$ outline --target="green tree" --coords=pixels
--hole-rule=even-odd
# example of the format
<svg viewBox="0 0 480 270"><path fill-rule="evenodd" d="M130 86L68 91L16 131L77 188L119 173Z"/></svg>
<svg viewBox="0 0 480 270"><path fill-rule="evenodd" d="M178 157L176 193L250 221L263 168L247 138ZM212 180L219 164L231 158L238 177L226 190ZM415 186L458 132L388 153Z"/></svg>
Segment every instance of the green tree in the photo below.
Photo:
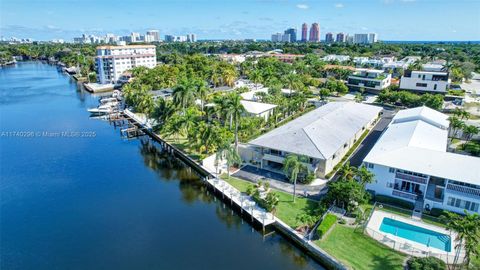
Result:
<svg viewBox="0 0 480 270"><path fill-rule="evenodd" d="M478 247L480 239L480 217L477 213L471 214L465 210L463 217L455 213L450 212L446 212L442 217L445 221L447 230L455 231L457 234L456 238L457 244L455 247L457 250L454 262L452 263L456 264L458 263L459 253L462 246L464 247L465 251L464 263L469 266L472 256L478 257Z"/></svg>
<svg viewBox="0 0 480 270"><path fill-rule="evenodd" d="M173 90L173 100L176 105L182 108L183 112L185 113L186 108L194 103L195 97L195 85L192 83L188 81L184 81L176 86Z"/></svg>
<svg viewBox="0 0 480 270"><path fill-rule="evenodd" d="M373 183L375 175L371 172L369 171L365 165L362 165L356 172L356 176L358 180L364 188L367 185L365 184Z"/></svg>
<svg viewBox="0 0 480 270"><path fill-rule="evenodd" d="M238 151L238 128L240 123L240 119L245 110L242 104L241 103L241 96L235 93L234 93L229 96L228 107L229 105L229 113L231 117L233 120L235 127L235 133L234 131L235 137L235 150Z"/></svg>
<svg viewBox="0 0 480 270"><path fill-rule="evenodd" d="M283 170L289 179L294 185L293 196L293 202L295 202L296 194L296 188L297 180L299 173L303 170L305 166L304 164L307 160L307 158L303 156L299 156L294 154L290 154L284 159L283 164Z"/></svg>
<svg viewBox="0 0 480 270"><path fill-rule="evenodd" d="M465 125L463 128L463 135L465 136L466 142L467 143L472 140L473 136L478 134L480 130L479 129L477 126L471 125Z"/></svg>
<svg viewBox="0 0 480 270"><path fill-rule="evenodd" d="M459 117L453 116L449 118L450 124L450 129L452 133L452 138L451 140L457 136L460 129L462 129L465 125L465 123L458 118Z"/></svg>
<svg viewBox="0 0 480 270"><path fill-rule="evenodd" d="M338 175L339 177L349 181L354 179L357 173L357 168L353 166L351 166L349 161L347 161L340 169L338 172Z"/></svg>

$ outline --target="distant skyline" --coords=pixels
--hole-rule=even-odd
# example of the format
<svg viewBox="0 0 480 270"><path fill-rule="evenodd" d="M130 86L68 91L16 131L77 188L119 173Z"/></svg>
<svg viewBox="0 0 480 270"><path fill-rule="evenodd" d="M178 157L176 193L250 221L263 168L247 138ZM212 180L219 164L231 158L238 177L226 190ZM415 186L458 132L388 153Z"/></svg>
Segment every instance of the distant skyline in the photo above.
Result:
<svg viewBox="0 0 480 270"><path fill-rule="evenodd" d="M416 41L454 40L459 41L480 41L480 1L476 0L350 0L346 1L280 0L245 0L241 1L225 0L192 0L188 1L158 0L117 1L111 0L0 0L0 37L32 38L38 40L64 39L71 42L74 37L83 34L100 34L113 33L117 35L126 35L132 32L144 32L149 29L158 29L163 40L165 34L182 35L189 33L196 33L199 39L270 39L271 34L293 27L301 34L301 23L306 22L309 26L314 22L319 22L322 41L327 32L364 33L373 32L378 33L380 40Z"/></svg>

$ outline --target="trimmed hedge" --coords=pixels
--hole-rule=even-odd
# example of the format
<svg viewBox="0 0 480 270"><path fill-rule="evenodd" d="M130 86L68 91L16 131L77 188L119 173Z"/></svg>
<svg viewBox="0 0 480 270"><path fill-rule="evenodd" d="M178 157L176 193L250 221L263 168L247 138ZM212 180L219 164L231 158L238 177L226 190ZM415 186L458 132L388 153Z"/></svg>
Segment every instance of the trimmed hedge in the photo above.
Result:
<svg viewBox="0 0 480 270"><path fill-rule="evenodd" d="M420 258L412 257L407 261L407 265L409 270L445 270L446 268L446 263L439 259L434 257L430 257Z"/></svg>
<svg viewBox="0 0 480 270"><path fill-rule="evenodd" d="M405 208L411 210L415 209L414 208L414 203L406 201L392 197L388 196L380 195L376 195L375 198L376 201L380 203L390 204L401 208Z"/></svg>
<svg viewBox="0 0 480 270"><path fill-rule="evenodd" d="M332 214L327 214L320 224L317 229L317 236L318 234L319 238L322 238L336 222L338 217Z"/></svg>
<svg viewBox="0 0 480 270"><path fill-rule="evenodd" d="M432 208L429 213L429 215L436 217L440 217L444 212L444 210L439 208Z"/></svg>

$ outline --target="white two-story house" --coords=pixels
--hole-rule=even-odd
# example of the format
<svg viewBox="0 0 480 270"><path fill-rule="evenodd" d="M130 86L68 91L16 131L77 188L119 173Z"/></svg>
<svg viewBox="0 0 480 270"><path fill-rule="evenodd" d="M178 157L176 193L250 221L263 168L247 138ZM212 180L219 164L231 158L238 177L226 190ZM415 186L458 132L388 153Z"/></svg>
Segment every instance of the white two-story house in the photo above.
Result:
<svg viewBox="0 0 480 270"><path fill-rule="evenodd" d="M416 207L420 206L426 209L438 208L460 213L465 210L479 213L480 197L480 158L476 157L447 152L448 134L449 121L448 116L427 107L419 107L399 111L375 145L364 159L364 164L375 176L375 181L367 185L367 189L379 194L393 197L415 203Z"/></svg>
<svg viewBox="0 0 480 270"><path fill-rule="evenodd" d="M443 94L447 93L451 80L450 81L448 72L442 71L414 71L406 70L400 80L400 84L399 88L402 90L406 90L425 93L427 92L437 94L435 93Z"/></svg>
<svg viewBox="0 0 480 270"><path fill-rule="evenodd" d="M391 82L391 74L387 73L382 70L368 69L358 69L355 73L349 76L348 79L347 85L350 89L354 91L363 90L371 93L378 94L382 90L390 86Z"/></svg>

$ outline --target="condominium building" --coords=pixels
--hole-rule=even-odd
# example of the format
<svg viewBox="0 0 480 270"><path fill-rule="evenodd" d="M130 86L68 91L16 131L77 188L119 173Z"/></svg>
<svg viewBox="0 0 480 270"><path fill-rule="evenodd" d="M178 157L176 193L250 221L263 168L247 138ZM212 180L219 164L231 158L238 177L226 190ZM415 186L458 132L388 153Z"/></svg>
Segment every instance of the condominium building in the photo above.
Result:
<svg viewBox="0 0 480 270"><path fill-rule="evenodd" d="M347 35L344 33L337 33L336 38L336 42L338 42L343 43L347 41Z"/></svg>
<svg viewBox="0 0 480 270"><path fill-rule="evenodd" d="M308 40L307 35L308 37L308 25L305 23L303 23L302 26L302 35L301 40L302 42L306 42Z"/></svg>
<svg viewBox="0 0 480 270"><path fill-rule="evenodd" d="M241 150L241 155L244 160L255 164L266 170L282 173L283 161L290 153L307 157L305 165L308 170L319 177L324 177L332 171L335 166L367 129L371 128L375 123L382 109L381 107L352 102L330 102L271 131L249 142L249 146Z"/></svg>
<svg viewBox="0 0 480 270"><path fill-rule="evenodd" d="M349 76L347 84L351 90L357 91L362 89L366 91L371 93L378 94L382 90L390 86L391 82L391 74L386 73L382 70L368 69L358 69L355 73Z"/></svg>
<svg viewBox="0 0 480 270"><path fill-rule="evenodd" d="M443 94L447 93L451 80L450 81L448 72L440 71L417 71L405 70L403 75L400 80L400 89L412 91L421 92L439 93Z"/></svg>
<svg viewBox="0 0 480 270"><path fill-rule="evenodd" d="M471 156L447 152L449 120L448 116L427 107L420 107L399 111L364 160L364 164L375 176L374 181L365 187L377 194L389 196L415 203L416 210L437 208L462 213L466 210L472 213L478 213L480 202L480 158Z"/></svg>
<svg viewBox="0 0 480 270"><path fill-rule="evenodd" d="M296 42L297 40L297 30L294 28L290 28L284 31L285 36L286 35L289 35L289 39L288 42Z"/></svg>
<svg viewBox="0 0 480 270"><path fill-rule="evenodd" d="M124 72L138 66L144 66L150 68L156 67L156 47L153 45L129 45L127 46L101 46L97 47L96 65L98 77L98 81L103 84L110 83L116 83Z"/></svg>
<svg viewBox="0 0 480 270"><path fill-rule="evenodd" d="M160 41L160 34L158 30L148 30L145 34L153 37L152 40L153 42L157 42Z"/></svg>
<svg viewBox="0 0 480 270"><path fill-rule="evenodd" d="M309 40L311 42L319 42L320 40L320 27L318 23L313 23L310 29L310 33Z"/></svg>
<svg viewBox="0 0 480 270"><path fill-rule="evenodd" d="M368 34L354 34L353 39L353 43L360 44L368 44L369 42L369 38Z"/></svg>
<svg viewBox="0 0 480 270"><path fill-rule="evenodd" d="M371 43L376 43L378 40L377 41L378 37L376 33L369 33L368 36L368 42Z"/></svg>
<svg viewBox="0 0 480 270"><path fill-rule="evenodd" d="M328 32L327 34L326 32L325 38L325 42L328 43L333 43L334 41L334 34L330 32Z"/></svg>

